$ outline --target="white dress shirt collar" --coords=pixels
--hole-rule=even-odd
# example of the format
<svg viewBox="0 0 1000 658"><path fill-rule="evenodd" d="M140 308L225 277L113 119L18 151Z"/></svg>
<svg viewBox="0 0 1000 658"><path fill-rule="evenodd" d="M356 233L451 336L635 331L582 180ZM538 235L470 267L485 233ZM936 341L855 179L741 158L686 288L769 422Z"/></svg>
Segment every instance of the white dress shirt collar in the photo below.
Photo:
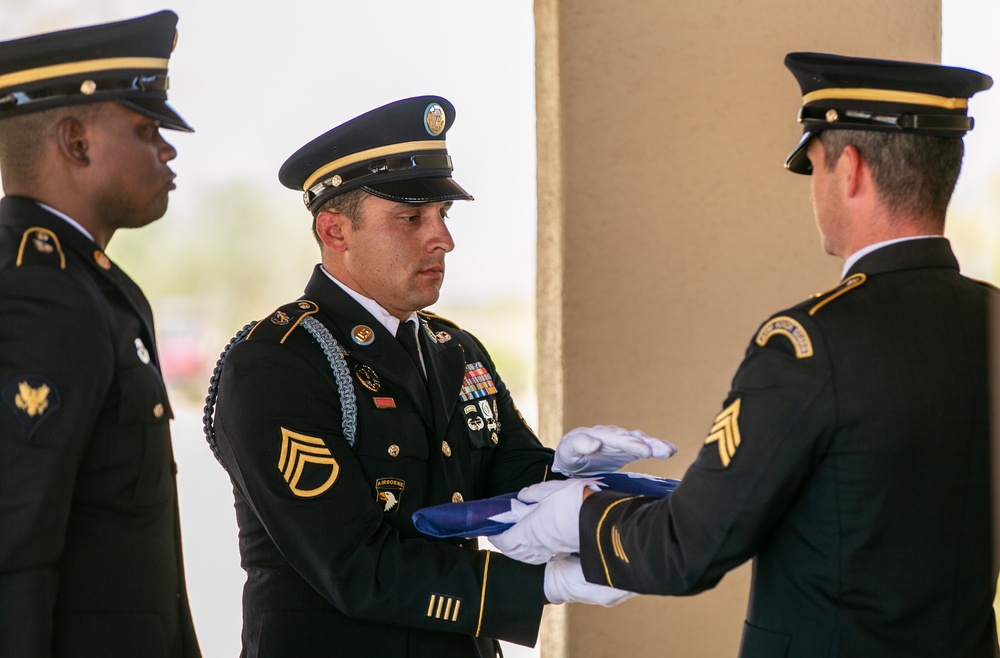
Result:
<svg viewBox="0 0 1000 658"><path fill-rule="evenodd" d="M392 315L374 300L355 291L338 280L321 266L322 272L363 307L373 316L394 336L396 333L400 323L399 319ZM413 311L407 319L407 321L413 320L415 329L420 326L417 314Z"/></svg>
<svg viewBox="0 0 1000 658"><path fill-rule="evenodd" d="M56 216L62 219L79 231L92 242L94 242L93 236L77 222L65 214L41 202L36 201L37 205Z"/></svg>
<svg viewBox="0 0 1000 658"><path fill-rule="evenodd" d="M939 235L923 235L921 236L915 236L892 239L871 244L853 253L845 260L842 272L842 279L845 278L852 266L860 259L864 256L877 250L890 245L902 242L920 239L937 238L943 237Z"/></svg>

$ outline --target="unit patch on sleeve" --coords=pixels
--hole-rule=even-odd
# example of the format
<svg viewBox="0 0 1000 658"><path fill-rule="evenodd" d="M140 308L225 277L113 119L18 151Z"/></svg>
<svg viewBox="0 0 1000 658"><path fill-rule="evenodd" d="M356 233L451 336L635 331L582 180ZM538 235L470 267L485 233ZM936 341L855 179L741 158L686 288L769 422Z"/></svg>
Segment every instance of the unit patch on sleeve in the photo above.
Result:
<svg viewBox="0 0 1000 658"><path fill-rule="evenodd" d="M12 410L16 419L24 431L26 438L30 438L41 423L60 407L60 398L58 390L54 383L42 376L30 374L26 374L15 378L6 384L2 390L2 399Z"/></svg>
<svg viewBox="0 0 1000 658"><path fill-rule="evenodd" d="M481 362L475 362L470 364L466 364L466 371L464 377L460 394L461 401L467 401L484 397L493 394L497 392L490 374L488 370L483 366Z"/></svg>
<svg viewBox="0 0 1000 658"><path fill-rule="evenodd" d="M376 482L377 499L385 514L390 514L398 512L403 490L405 487L405 481L394 478L380 478Z"/></svg>
<svg viewBox="0 0 1000 658"><path fill-rule="evenodd" d="M763 347L773 336L778 335L786 337L791 343L795 351L795 355L799 359L807 358L813 355L813 348L811 340L802 325L795 319L785 316L781 316L772 319L763 326L758 333L755 340L757 345Z"/></svg>
<svg viewBox="0 0 1000 658"><path fill-rule="evenodd" d="M310 498L323 494L333 485L339 474L340 466L321 438L304 435L281 427L282 440L278 468L292 493L297 497Z"/></svg>
<svg viewBox="0 0 1000 658"><path fill-rule="evenodd" d="M741 399L737 399L716 416L704 445L717 442L720 457L723 467L728 467L741 442L738 420Z"/></svg>

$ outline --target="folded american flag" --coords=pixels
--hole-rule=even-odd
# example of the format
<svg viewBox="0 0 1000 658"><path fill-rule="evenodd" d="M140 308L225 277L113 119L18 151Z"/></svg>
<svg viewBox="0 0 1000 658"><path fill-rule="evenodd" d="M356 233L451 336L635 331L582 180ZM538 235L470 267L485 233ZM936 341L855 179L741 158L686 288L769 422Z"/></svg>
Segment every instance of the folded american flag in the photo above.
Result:
<svg viewBox="0 0 1000 658"><path fill-rule="evenodd" d="M505 531L526 514L530 506L517 500L517 492L490 498L460 503L448 503L418 510L413 516L414 525L421 533L438 538L491 536ZM680 481L636 473L616 472L587 477L598 481L608 490L653 497L665 497L675 489Z"/></svg>

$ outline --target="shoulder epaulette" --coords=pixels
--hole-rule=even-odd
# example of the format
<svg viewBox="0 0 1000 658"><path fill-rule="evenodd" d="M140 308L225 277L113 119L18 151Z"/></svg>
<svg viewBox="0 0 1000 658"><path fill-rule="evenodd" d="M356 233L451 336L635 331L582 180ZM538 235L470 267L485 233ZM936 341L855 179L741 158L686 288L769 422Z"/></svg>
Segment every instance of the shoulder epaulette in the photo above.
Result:
<svg viewBox="0 0 1000 658"><path fill-rule="evenodd" d="M817 294L814 297L820 300L810 308L809 313L810 316L814 315L818 310L835 299L843 295L852 290L856 289L867 280L867 276L862 273L857 273L845 279L836 287L826 292Z"/></svg>
<svg viewBox="0 0 1000 658"><path fill-rule="evenodd" d="M66 266L66 260L57 235L51 230L40 227L30 227L23 234L16 261L16 267L27 265L41 265L56 266L63 271Z"/></svg>
<svg viewBox="0 0 1000 658"><path fill-rule="evenodd" d="M247 336L247 340L263 340L283 344L287 338L299 325L303 319L319 311L318 305L311 301L302 299L282 306L277 309L268 317L257 322Z"/></svg>
<svg viewBox="0 0 1000 658"><path fill-rule="evenodd" d="M453 327L460 330L462 328L454 322L430 311L423 310L417 312L418 316L428 320L433 320Z"/></svg>

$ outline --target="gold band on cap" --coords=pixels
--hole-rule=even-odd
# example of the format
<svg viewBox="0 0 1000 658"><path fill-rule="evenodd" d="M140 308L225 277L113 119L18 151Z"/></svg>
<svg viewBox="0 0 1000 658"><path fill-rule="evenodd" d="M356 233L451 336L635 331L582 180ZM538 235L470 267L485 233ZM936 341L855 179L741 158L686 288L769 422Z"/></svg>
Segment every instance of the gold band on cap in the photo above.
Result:
<svg viewBox="0 0 1000 658"><path fill-rule="evenodd" d="M330 172L345 166L357 163L365 160L384 157L412 151L437 150L446 150L445 140L425 140L400 143L370 149L342 157L321 167L311 174L303 183L303 191L307 190L317 181Z"/></svg>
<svg viewBox="0 0 1000 658"><path fill-rule="evenodd" d="M828 88L814 91L803 96L803 104L824 100L847 100L870 101L921 105L952 110L968 108L968 100L963 98L952 98L922 93L880 89L858 88Z"/></svg>
<svg viewBox="0 0 1000 658"><path fill-rule="evenodd" d="M119 57L84 61L46 66L7 74L0 76L0 89L61 77L80 74L119 69L146 69L167 70L169 60L165 58L135 57Z"/></svg>

